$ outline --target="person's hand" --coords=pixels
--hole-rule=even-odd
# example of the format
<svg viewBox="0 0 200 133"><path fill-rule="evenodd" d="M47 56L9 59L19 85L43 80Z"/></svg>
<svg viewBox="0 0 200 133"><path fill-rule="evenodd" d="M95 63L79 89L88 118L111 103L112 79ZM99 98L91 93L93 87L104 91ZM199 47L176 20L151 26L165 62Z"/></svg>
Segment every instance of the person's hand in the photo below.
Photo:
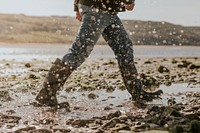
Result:
<svg viewBox="0 0 200 133"><path fill-rule="evenodd" d="M77 11L76 14L76 19L80 21L81 22L82 21L82 17L79 11Z"/></svg>
<svg viewBox="0 0 200 133"><path fill-rule="evenodd" d="M130 3L132 4L124 4L124 5L126 9L126 10L131 11L134 9L135 3Z"/></svg>

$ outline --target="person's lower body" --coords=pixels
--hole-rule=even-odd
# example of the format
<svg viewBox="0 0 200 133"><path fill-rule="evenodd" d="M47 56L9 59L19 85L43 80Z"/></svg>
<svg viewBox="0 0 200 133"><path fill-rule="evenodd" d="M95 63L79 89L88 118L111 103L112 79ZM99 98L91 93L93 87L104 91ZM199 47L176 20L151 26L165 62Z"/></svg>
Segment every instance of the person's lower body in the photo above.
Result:
<svg viewBox="0 0 200 133"><path fill-rule="evenodd" d="M115 16L117 15L108 12L100 11L97 14L97 10L93 8L81 5L80 5L82 9L82 13L83 20L78 33L76 37L75 41L72 45L72 47L69 52L62 59L62 60L58 59L54 62L44 80L42 88L36 97L36 100L41 104L47 105L48 106L55 107L59 106L56 96L57 91L63 86L65 82L72 72L80 66L90 54L93 49L93 48L100 36L104 28L114 23Z"/></svg>
<svg viewBox="0 0 200 133"><path fill-rule="evenodd" d="M97 13L96 10L90 7L83 6L82 9L83 22L82 23L79 31L76 37L76 39L72 46L69 53L64 56L62 60L58 59L56 60L50 69L46 77L42 88L35 99L40 103L53 107L57 106L58 104L56 96L57 91L63 86L65 82L72 72L74 70L82 64L89 55L100 36L102 34L104 38L114 52L118 61L120 71L122 75L123 80L128 92L131 94L133 101L138 102L142 100L151 101L163 92L159 91L151 93L144 91L136 69L133 58L133 52L132 43L127 34L125 30L121 21L116 14L107 13L105 12L101 12Z"/></svg>

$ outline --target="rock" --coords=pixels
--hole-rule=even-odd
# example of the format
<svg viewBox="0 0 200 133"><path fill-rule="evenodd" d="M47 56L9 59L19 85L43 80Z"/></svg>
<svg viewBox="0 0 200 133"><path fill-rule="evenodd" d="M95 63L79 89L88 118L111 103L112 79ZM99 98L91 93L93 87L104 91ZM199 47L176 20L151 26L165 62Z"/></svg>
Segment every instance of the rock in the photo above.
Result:
<svg viewBox="0 0 200 133"><path fill-rule="evenodd" d="M24 125L28 125L29 123L29 121L24 121L23 123Z"/></svg>
<svg viewBox="0 0 200 133"><path fill-rule="evenodd" d="M183 111L187 113L190 113L195 111L196 110L189 108L191 109L184 109Z"/></svg>
<svg viewBox="0 0 200 133"><path fill-rule="evenodd" d="M190 133L200 133L200 121L196 120L192 120L194 121L191 121L189 129Z"/></svg>
<svg viewBox="0 0 200 133"><path fill-rule="evenodd" d="M172 59L172 64L176 64L178 61L174 59Z"/></svg>
<svg viewBox="0 0 200 133"><path fill-rule="evenodd" d="M73 109L74 110L78 110L82 108L78 106L74 106Z"/></svg>
<svg viewBox="0 0 200 133"><path fill-rule="evenodd" d="M30 63L26 63L25 66L26 68L30 68L31 66L31 64Z"/></svg>
<svg viewBox="0 0 200 133"><path fill-rule="evenodd" d="M188 67L188 69L199 69L200 67L200 65L190 64Z"/></svg>
<svg viewBox="0 0 200 133"><path fill-rule="evenodd" d="M89 95L88 93L88 98L91 99L95 99L99 97L97 94L91 93Z"/></svg>
<svg viewBox="0 0 200 133"><path fill-rule="evenodd" d="M7 66L10 66L10 64L8 63L4 64Z"/></svg>
<svg viewBox="0 0 200 133"><path fill-rule="evenodd" d="M104 128L111 128L115 127L116 124L121 122L120 121L118 118L114 118L110 120L103 125Z"/></svg>
<svg viewBox="0 0 200 133"><path fill-rule="evenodd" d="M200 120L199 116L197 114L191 113L189 114L185 114L185 117L190 120Z"/></svg>
<svg viewBox="0 0 200 133"><path fill-rule="evenodd" d="M172 128L172 133L183 133L183 127L179 125L177 125Z"/></svg>
<svg viewBox="0 0 200 133"><path fill-rule="evenodd" d="M129 126L127 124L123 124L119 123L121 124L116 124L114 128L111 128L112 131L127 130L130 131L131 130Z"/></svg>
<svg viewBox="0 0 200 133"><path fill-rule="evenodd" d="M71 112L70 108L70 104L67 102L63 102L59 103L57 108L60 109L64 109L68 112Z"/></svg>
<svg viewBox="0 0 200 133"><path fill-rule="evenodd" d="M95 124L102 125L103 125L103 123L101 119L96 119L95 122Z"/></svg>
<svg viewBox="0 0 200 133"><path fill-rule="evenodd" d="M173 109L172 109L170 113L171 116L177 117L181 117L183 115L181 113Z"/></svg>
<svg viewBox="0 0 200 133"><path fill-rule="evenodd" d="M165 72L167 73L170 72L169 69L164 66L161 65L160 67L159 65L158 72L162 73L166 73Z"/></svg>
<svg viewBox="0 0 200 133"><path fill-rule="evenodd" d="M11 129L17 125L14 123L6 123L6 127L7 129Z"/></svg>
<svg viewBox="0 0 200 133"><path fill-rule="evenodd" d="M144 64L151 64L153 63L149 60L147 61L145 61Z"/></svg>
<svg viewBox="0 0 200 133"><path fill-rule="evenodd" d="M75 120L73 119L69 119L66 121L66 125L68 125L73 124L71 123Z"/></svg>
<svg viewBox="0 0 200 133"><path fill-rule="evenodd" d="M168 81L164 82L164 85L169 86L173 85L172 84L172 82L171 81Z"/></svg>
<svg viewBox="0 0 200 133"><path fill-rule="evenodd" d="M0 90L0 101L6 102L9 101L13 100L10 96L9 91L5 90Z"/></svg>
<svg viewBox="0 0 200 133"><path fill-rule="evenodd" d="M29 79L35 79L33 80L37 79L39 79L41 78L33 74L30 74L29 77Z"/></svg>
<svg viewBox="0 0 200 133"><path fill-rule="evenodd" d="M53 132L47 129L34 129L36 130L32 130L27 133L53 133Z"/></svg>
<svg viewBox="0 0 200 133"><path fill-rule="evenodd" d="M88 119L78 119L71 122L71 124L72 126L77 127L84 127L90 123L94 122L94 120L90 119L92 120Z"/></svg>
<svg viewBox="0 0 200 133"><path fill-rule="evenodd" d="M184 109L184 105L179 104L175 104L171 107L174 109L178 111L183 110Z"/></svg>
<svg viewBox="0 0 200 133"><path fill-rule="evenodd" d="M170 107L159 107L155 106L151 108L146 112L149 114L145 119L147 119L148 122L151 123L157 124L161 126L165 125L166 124L170 121L174 119L178 119L183 116L181 113L174 109Z"/></svg>
<svg viewBox="0 0 200 133"><path fill-rule="evenodd" d="M108 106L107 106L103 109L106 110L112 110L112 108Z"/></svg>
<svg viewBox="0 0 200 133"><path fill-rule="evenodd" d="M17 113L13 110L7 110L6 112L10 115L11 114Z"/></svg>
<svg viewBox="0 0 200 133"><path fill-rule="evenodd" d="M107 117L107 119L112 119L112 118L121 116L121 112L119 111L114 111L116 112L111 112Z"/></svg>
<svg viewBox="0 0 200 133"><path fill-rule="evenodd" d="M153 106L149 108L147 112L147 114L153 115L158 112L160 111L160 107L156 106Z"/></svg>
<svg viewBox="0 0 200 133"><path fill-rule="evenodd" d="M27 132L33 130L37 129L35 128L37 127L24 127L26 128L21 128L15 131L14 133L20 133Z"/></svg>
<svg viewBox="0 0 200 133"><path fill-rule="evenodd" d="M44 105L39 103L39 102L32 102L29 104L35 107L42 107Z"/></svg>
<svg viewBox="0 0 200 133"><path fill-rule="evenodd" d="M119 105L115 106L117 107L123 107L123 105L121 104Z"/></svg>
<svg viewBox="0 0 200 133"><path fill-rule="evenodd" d="M130 118L126 115L122 115L118 118L122 121L126 121Z"/></svg>
<svg viewBox="0 0 200 133"><path fill-rule="evenodd" d="M57 133L66 133L71 132L71 129L68 129L64 127L60 126L56 126L52 127L52 129L55 133L59 132Z"/></svg>
<svg viewBox="0 0 200 133"><path fill-rule="evenodd" d="M191 63L192 65L192 63L186 60L183 60L181 64L179 64L179 68L181 65L181 67L185 67L186 69Z"/></svg>
<svg viewBox="0 0 200 133"><path fill-rule="evenodd" d="M140 128L140 130L144 130L150 127L149 126L149 125L145 123L141 122L137 122L136 121L135 126L131 127L131 130L138 131Z"/></svg>
<svg viewBox="0 0 200 133"><path fill-rule="evenodd" d="M107 85L106 87L105 85L106 91L106 92L111 93L116 90L115 89L112 85Z"/></svg>
<svg viewBox="0 0 200 133"><path fill-rule="evenodd" d="M109 65L113 66L116 65L116 62L115 62L111 60L109 60L109 61L102 64L103 65Z"/></svg>
<svg viewBox="0 0 200 133"><path fill-rule="evenodd" d="M43 119L38 121L38 123L46 125L51 124L55 123L54 122L54 120L52 119L46 118L48 119Z"/></svg>
<svg viewBox="0 0 200 133"><path fill-rule="evenodd" d="M200 109L200 105L195 105L195 106L191 108L194 110L199 110Z"/></svg>
<svg viewBox="0 0 200 133"><path fill-rule="evenodd" d="M168 105L171 106L175 104L176 104L176 99L174 98L169 98L167 101Z"/></svg>
<svg viewBox="0 0 200 133"><path fill-rule="evenodd" d="M19 123L19 120L22 118L17 116L13 116L5 115L0 113L0 124L1 122L6 123Z"/></svg>
<svg viewBox="0 0 200 133"><path fill-rule="evenodd" d="M194 97L200 97L200 93L196 92L198 93L194 93L193 96Z"/></svg>
<svg viewBox="0 0 200 133"><path fill-rule="evenodd" d="M102 129L97 129L97 130L93 132L95 133L102 133L106 132Z"/></svg>

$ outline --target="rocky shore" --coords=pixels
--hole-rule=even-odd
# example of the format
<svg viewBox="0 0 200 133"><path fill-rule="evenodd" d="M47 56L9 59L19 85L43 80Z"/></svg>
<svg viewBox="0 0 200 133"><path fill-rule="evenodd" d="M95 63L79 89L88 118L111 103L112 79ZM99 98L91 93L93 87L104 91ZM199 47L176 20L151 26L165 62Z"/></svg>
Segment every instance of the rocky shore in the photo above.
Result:
<svg viewBox="0 0 200 133"><path fill-rule="evenodd" d="M43 80L48 70L51 65L51 61L44 61L35 59L26 62L13 60L0 60L0 67L0 133L8 132L21 133L25 132L34 133L63 133L67 132L76 133L111 133L130 133L134 132L161 133L166 133L170 132L175 133L200 133L200 58L190 57L192 58L143 58L134 60L139 71L144 86L147 91L153 91L157 89L164 89L160 86L165 86L166 90L161 98L152 102L147 104L146 108L138 108L131 102L130 97L123 84L116 60L112 59L104 59L88 60L70 76L62 90L58 94L59 101L70 104L60 109L56 110L46 107L37 105L34 99L41 86ZM170 93L167 89L176 84L180 85ZM182 86L186 84L186 87ZM176 90L181 90L180 92Z"/></svg>

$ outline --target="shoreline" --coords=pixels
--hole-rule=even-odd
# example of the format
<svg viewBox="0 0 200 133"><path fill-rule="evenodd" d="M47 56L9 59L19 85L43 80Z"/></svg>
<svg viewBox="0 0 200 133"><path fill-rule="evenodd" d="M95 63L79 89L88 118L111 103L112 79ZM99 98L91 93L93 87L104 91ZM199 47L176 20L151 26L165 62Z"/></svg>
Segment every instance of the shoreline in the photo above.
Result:
<svg viewBox="0 0 200 133"><path fill-rule="evenodd" d="M0 59L3 60L13 60L11 59L26 61L33 59L50 60L48 59L62 58L68 51L71 46L72 45L52 44L34 44L36 45L20 44L18 45L14 44L14 45L10 44L8 45L2 44L0 50ZM149 58L147 59L154 58L172 58L177 57L181 58L181 57L185 58L187 57L192 58L190 57L195 57L199 58L200 56L200 47L198 46L147 46L144 45L140 46L133 46L134 54L135 59L141 58ZM115 57L112 50L111 49L108 45L96 45L87 60L94 59L104 58L107 59L111 58L114 59Z"/></svg>
<svg viewBox="0 0 200 133"><path fill-rule="evenodd" d="M28 45L34 45L32 46L37 45L72 45L72 43L5 43L7 42L3 43L5 42L0 42L0 45L6 45L4 46L15 45L25 45L23 46ZM133 43L133 46L150 46L155 47L153 46L158 47L164 47L162 46L171 47L200 47L199 45L163 45L165 44L161 45L144 45L136 44L134 45ZM108 44L104 43L106 44L100 44L97 42L98 43L94 46L108 46Z"/></svg>

